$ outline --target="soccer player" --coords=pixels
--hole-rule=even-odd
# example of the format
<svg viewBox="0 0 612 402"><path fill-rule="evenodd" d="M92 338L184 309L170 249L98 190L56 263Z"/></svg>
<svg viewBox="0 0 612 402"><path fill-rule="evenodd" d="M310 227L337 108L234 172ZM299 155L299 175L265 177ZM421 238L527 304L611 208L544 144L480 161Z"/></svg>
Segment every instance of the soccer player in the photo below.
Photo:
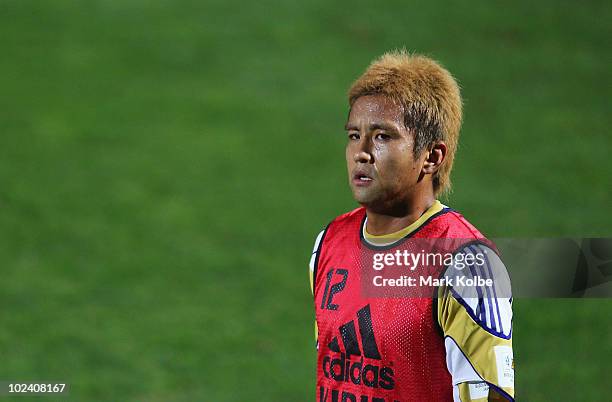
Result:
<svg viewBox="0 0 612 402"><path fill-rule="evenodd" d="M318 354L316 400L322 402L467 401L514 401L514 367L512 351L512 296L493 286L473 286L467 293L452 284L438 285L428 297L374 297L364 293L364 257L373 251L392 250L414 240L459 239L453 255L484 255L484 265L476 267L472 258L472 266L460 271L492 278L492 272L506 272L493 245L459 213L442 204L437 197L450 189L450 177L462 119L462 104L459 87L449 72L430 58L398 51L386 54L374 61L349 90L350 111L345 129L347 133L346 159L349 183L354 197L361 207L335 218L317 238L310 264L311 283L316 313L316 329ZM452 261L443 268L447 274L453 268L462 270Z"/></svg>

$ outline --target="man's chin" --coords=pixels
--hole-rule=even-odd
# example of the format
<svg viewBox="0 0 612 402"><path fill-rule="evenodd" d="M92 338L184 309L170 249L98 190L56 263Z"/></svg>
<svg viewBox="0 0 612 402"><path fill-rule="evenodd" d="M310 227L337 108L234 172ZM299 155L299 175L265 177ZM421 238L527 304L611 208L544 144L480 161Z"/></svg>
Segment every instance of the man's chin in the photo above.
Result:
<svg viewBox="0 0 612 402"><path fill-rule="evenodd" d="M353 196L356 201L364 207L371 204L375 202L377 198L377 194L369 189L357 188L352 188Z"/></svg>

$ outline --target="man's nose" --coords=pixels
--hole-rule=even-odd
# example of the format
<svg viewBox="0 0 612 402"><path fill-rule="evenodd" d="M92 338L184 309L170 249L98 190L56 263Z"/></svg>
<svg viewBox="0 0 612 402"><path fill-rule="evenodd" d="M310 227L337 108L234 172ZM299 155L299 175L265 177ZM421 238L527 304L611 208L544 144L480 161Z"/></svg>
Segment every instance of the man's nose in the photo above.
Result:
<svg viewBox="0 0 612 402"><path fill-rule="evenodd" d="M354 161L360 163L373 163L373 157L371 153L371 148L368 141L365 137L359 145L359 147L354 155Z"/></svg>

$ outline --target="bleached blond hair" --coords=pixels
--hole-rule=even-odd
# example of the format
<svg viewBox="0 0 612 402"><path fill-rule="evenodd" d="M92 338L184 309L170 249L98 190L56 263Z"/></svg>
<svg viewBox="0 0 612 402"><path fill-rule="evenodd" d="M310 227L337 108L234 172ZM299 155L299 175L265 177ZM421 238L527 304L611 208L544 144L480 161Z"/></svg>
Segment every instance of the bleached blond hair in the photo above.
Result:
<svg viewBox="0 0 612 402"><path fill-rule="evenodd" d="M400 50L387 53L372 62L365 72L352 84L348 94L350 107L360 96L380 94L387 96L403 108L405 126L414 133L414 156L419 156L423 150L428 149L437 141L444 141L447 147L446 158L432 179L435 194L449 192L451 185L450 175L457 146L462 119L462 103L459 86L451 74L437 62L430 58L415 54L410 54L404 50Z"/></svg>

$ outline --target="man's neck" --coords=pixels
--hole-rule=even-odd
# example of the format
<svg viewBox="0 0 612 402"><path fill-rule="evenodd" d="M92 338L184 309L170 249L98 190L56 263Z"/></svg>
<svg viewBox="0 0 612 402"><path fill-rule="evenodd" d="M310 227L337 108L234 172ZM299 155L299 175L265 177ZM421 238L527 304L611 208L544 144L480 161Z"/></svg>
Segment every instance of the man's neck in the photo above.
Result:
<svg viewBox="0 0 612 402"><path fill-rule="evenodd" d="M425 197L413 202L407 203L400 208L396 208L385 211L380 211L366 207L367 219L366 231L370 234L377 236L389 234L397 232L409 226L416 221L435 203L435 198L432 193L431 196Z"/></svg>

